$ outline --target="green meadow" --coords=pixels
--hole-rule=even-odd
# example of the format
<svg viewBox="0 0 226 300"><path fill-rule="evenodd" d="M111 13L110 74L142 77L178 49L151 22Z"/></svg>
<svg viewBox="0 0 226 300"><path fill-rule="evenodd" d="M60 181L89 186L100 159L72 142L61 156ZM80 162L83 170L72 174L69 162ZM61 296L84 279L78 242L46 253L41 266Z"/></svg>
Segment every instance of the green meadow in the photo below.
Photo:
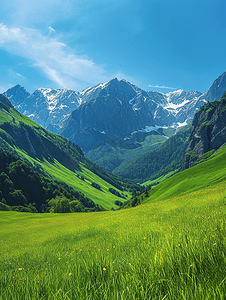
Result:
<svg viewBox="0 0 226 300"><path fill-rule="evenodd" d="M113 203L117 200L124 202L125 200L116 196L109 192L109 188L113 186L96 175L86 168L81 165L81 171L73 172L68 169L60 164L59 162L55 161L55 164L51 164L46 161L41 165L45 171L59 181L66 182L70 186L74 188L74 189L83 193L88 197L92 199L95 203L100 205L104 208L108 210L112 208L116 209L119 207ZM91 186L92 181L99 184L101 188L101 191ZM132 196L128 192L124 192L124 194L128 199ZM77 175L83 176L84 180L78 179ZM122 193L119 189L113 188L121 193Z"/></svg>
<svg viewBox="0 0 226 300"><path fill-rule="evenodd" d="M226 210L225 183L183 195L141 205L130 209L92 213L58 214L37 214L10 212L0 212L0 223L1 249L0 299L133 299L225 299L226 289L226 227L225 216Z"/></svg>
<svg viewBox="0 0 226 300"><path fill-rule="evenodd" d="M141 300L145 299L155 300L226 299L226 184L226 146L209 156L202 157L203 162L189 169L174 175L145 193L137 196L142 204L135 207L113 211L109 211L114 205L114 201L119 198L109 192L111 185L87 169L81 161L80 168L73 173L58 161L33 158L21 149L14 147L15 151L31 163L38 165L55 180L64 182L76 190L80 191L108 210L103 212L58 214L50 213L34 214L11 211L0 212L0 300L53 300L78 300L100 300ZM11 115L6 112L0 115L0 123L9 122L16 126L26 118L12 110ZM61 148L67 144L56 135L50 135L40 128L35 128L51 140L55 139ZM92 181L99 184L101 191L91 186ZM123 193L129 201L130 195L127 191ZM29 125L36 124L26 119Z"/></svg>
<svg viewBox="0 0 226 300"><path fill-rule="evenodd" d="M53 164L45 160L43 162L26 155L26 153L18 149L15 150L21 155L25 157L31 164L39 164L47 174L51 175L53 179L62 182L64 182L76 190L81 192L91 199L97 204L101 205L105 209L109 210L112 208L116 209L119 207L114 204L116 200L120 200L122 203L126 200L116 196L109 192L109 188L113 186L86 168L81 164L81 171L74 172L65 167L56 160ZM99 190L91 186L92 182L99 184L102 190ZM127 200L131 198L131 194L125 191L123 193ZM121 193L123 192L114 187L113 188ZM81 176L85 179L81 181ZM79 174L80 178L77 177Z"/></svg>
<svg viewBox="0 0 226 300"><path fill-rule="evenodd" d="M149 193L150 198L144 199L144 202L154 201L167 199L177 195L181 195L189 193L220 184L221 183L226 181L226 145L214 153L204 161L202 163L198 164L193 167L178 173L163 182L159 185L153 188Z"/></svg>

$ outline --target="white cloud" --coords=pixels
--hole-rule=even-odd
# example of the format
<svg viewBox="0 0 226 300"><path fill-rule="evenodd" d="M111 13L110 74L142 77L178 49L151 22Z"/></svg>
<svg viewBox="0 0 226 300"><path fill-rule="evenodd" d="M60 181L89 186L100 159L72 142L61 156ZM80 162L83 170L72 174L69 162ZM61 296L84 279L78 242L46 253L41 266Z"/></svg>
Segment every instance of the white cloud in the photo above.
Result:
<svg viewBox="0 0 226 300"><path fill-rule="evenodd" d="M25 77L19 73L16 73L16 75L24 79L25 79Z"/></svg>
<svg viewBox="0 0 226 300"><path fill-rule="evenodd" d="M77 90L81 88L84 83L94 84L108 80L104 68L95 64L92 60L75 54L74 51L65 44L59 41L58 37L52 38L49 35L45 36L41 34L38 30L31 29L11 28L8 27L2 23L0 23L0 47L12 54L27 58L31 62L31 66L40 68L49 79L56 83L61 88L73 88Z"/></svg>
<svg viewBox="0 0 226 300"><path fill-rule="evenodd" d="M166 89L170 89L175 90L178 88L176 88L166 86L162 85L164 86L156 85L148 85L149 87L154 88Z"/></svg>
<svg viewBox="0 0 226 300"><path fill-rule="evenodd" d="M54 30L51 26L48 27L49 31L49 34L53 32L55 32L55 28Z"/></svg>

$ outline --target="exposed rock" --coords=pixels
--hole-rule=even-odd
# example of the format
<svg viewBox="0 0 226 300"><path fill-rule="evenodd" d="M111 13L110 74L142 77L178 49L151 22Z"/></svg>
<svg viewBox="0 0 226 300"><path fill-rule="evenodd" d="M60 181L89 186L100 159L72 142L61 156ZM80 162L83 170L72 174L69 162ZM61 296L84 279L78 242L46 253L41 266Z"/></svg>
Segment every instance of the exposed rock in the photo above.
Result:
<svg viewBox="0 0 226 300"><path fill-rule="evenodd" d="M201 107L199 111L195 115L192 124L190 139L188 147L186 151L186 155L183 164L183 169L188 168L195 164L202 155L212 150L216 150L220 148L226 141L226 92L221 99L209 102Z"/></svg>

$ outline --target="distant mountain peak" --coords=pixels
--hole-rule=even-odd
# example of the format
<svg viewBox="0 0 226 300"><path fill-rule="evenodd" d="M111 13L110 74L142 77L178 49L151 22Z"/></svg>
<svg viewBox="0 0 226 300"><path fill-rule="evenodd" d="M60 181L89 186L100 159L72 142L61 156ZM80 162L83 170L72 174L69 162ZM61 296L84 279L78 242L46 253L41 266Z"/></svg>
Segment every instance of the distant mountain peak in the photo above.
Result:
<svg viewBox="0 0 226 300"><path fill-rule="evenodd" d="M135 85L124 79L113 78L104 83L100 83L92 87L88 87L81 92L65 89L40 88L31 94L27 92L24 88L18 85L10 89L4 94L20 112L24 114L47 129L54 132L63 132L67 126L70 116L77 116L70 128L71 129L67 130L69 139L72 135L76 125L77 130L81 130L81 135L78 136L78 144L84 137L83 133L87 132L86 127L97 129L103 135L101 132L106 132L105 137L111 131L111 138L119 134L127 133L151 126L170 126L175 123L187 123L191 122L195 113L205 102L219 99L223 94L226 89L226 71L214 81L214 82L207 93L203 94L197 91L192 91L186 92L182 89L175 90L165 94L157 91L146 91L141 89ZM97 138L93 135L94 140ZM94 114L94 108L96 109Z"/></svg>

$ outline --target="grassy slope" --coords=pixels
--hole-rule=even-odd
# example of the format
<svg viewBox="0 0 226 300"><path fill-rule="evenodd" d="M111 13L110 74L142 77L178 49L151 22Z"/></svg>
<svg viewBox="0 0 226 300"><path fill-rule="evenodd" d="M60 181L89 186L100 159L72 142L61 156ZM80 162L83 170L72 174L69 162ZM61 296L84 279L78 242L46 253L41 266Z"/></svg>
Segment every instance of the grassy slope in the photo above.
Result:
<svg viewBox="0 0 226 300"><path fill-rule="evenodd" d="M15 124L18 124L18 122L22 122L27 125L34 127L42 128L41 126L34 122L32 120L25 116L20 113L14 109L10 107L9 110L10 111L3 110L5 109L0 110L2 113L0 115L0 125L4 123L5 122L12 122L13 118L15 118Z"/></svg>
<svg viewBox="0 0 226 300"><path fill-rule="evenodd" d="M150 185L152 185L150 186L155 185L164 181L168 178L175 174L175 173L179 171L179 169L177 169L175 170L171 172L170 172L164 176L160 176L159 178L153 180L149 180L143 183L142 185L146 186Z"/></svg>
<svg viewBox="0 0 226 300"><path fill-rule="evenodd" d="M39 165L43 168L45 172L51 175L56 180L65 182L66 184L83 193L88 197L92 199L95 203L99 204L105 208L105 209L118 208L114 203L117 199L123 202L125 200L114 195L107 190L111 187L118 190L110 184L106 182L98 176L87 169L88 168L83 167L81 172L78 171L75 173L71 171L58 162L51 163L46 160L41 161L37 158L33 158L29 156L26 152L18 148L10 146L8 143L7 146L17 152L21 156L28 160L33 164ZM14 109L10 107L8 111L0 108L0 125L7 123L14 127L19 126L19 122L23 123L30 126L41 135L50 140L56 140L61 143L63 138L58 135L52 133L45 130L40 126L28 118L22 115ZM91 182L95 182L101 186L102 191L100 191L91 186ZM88 180L82 181L75 175L79 174ZM127 199L131 197L130 193L123 193L129 197ZM3 133L7 135L7 132Z"/></svg>
<svg viewBox="0 0 226 300"><path fill-rule="evenodd" d="M149 193L149 197L144 202L154 201L167 199L173 196L181 195L185 194L205 188L210 186L214 186L226 180L226 146L224 146L205 161L191 168L178 173L173 176L152 189Z"/></svg>
<svg viewBox="0 0 226 300"><path fill-rule="evenodd" d="M0 276L1 300L10 299L100 299L190 299L225 299L226 289L226 273L225 269L226 259L226 202L225 191L226 169L224 162L226 158L226 147L223 147L204 162L192 168L177 174L160 184L151 191L146 203L134 208L112 212L65 214L37 214L6 212L0 212L0 237L3 242L0 247L2 268Z"/></svg>
<svg viewBox="0 0 226 300"><path fill-rule="evenodd" d="M1 256L0 291L0 299L96 299L194 299L223 299L226 292L226 276L225 265L226 261L225 184L221 184L216 186L201 190L182 196L175 196L170 199L142 205L135 208L113 212L65 214L37 214L6 212L0 212L0 237L3 242L0 247Z"/></svg>
<svg viewBox="0 0 226 300"><path fill-rule="evenodd" d="M113 203L117 200L124 202L125 200L114 195L107 190L113 186L108 183L95 174L90 171L82 166L80 171L73 172L68 169L61 164L57 161L53 164L45 160L44 162L38 161L28 156L24 152L17 149L18 153L23 156L32 163L39 164L47 174L52 175L53 179L58 181L63 182L72 187L77 191L79 191L94 201L95 203L100 205L106 209L110 210L112 208L117 209L118 207ZM90 185L93 181L101 186L101 191L100 191ZM127 194L127 200L132 196L128 192L124 192L125 197ZM77 174L84 177L84 181L78 178ZM119 190L113 187L121 193L123 193Z"/></svg>

